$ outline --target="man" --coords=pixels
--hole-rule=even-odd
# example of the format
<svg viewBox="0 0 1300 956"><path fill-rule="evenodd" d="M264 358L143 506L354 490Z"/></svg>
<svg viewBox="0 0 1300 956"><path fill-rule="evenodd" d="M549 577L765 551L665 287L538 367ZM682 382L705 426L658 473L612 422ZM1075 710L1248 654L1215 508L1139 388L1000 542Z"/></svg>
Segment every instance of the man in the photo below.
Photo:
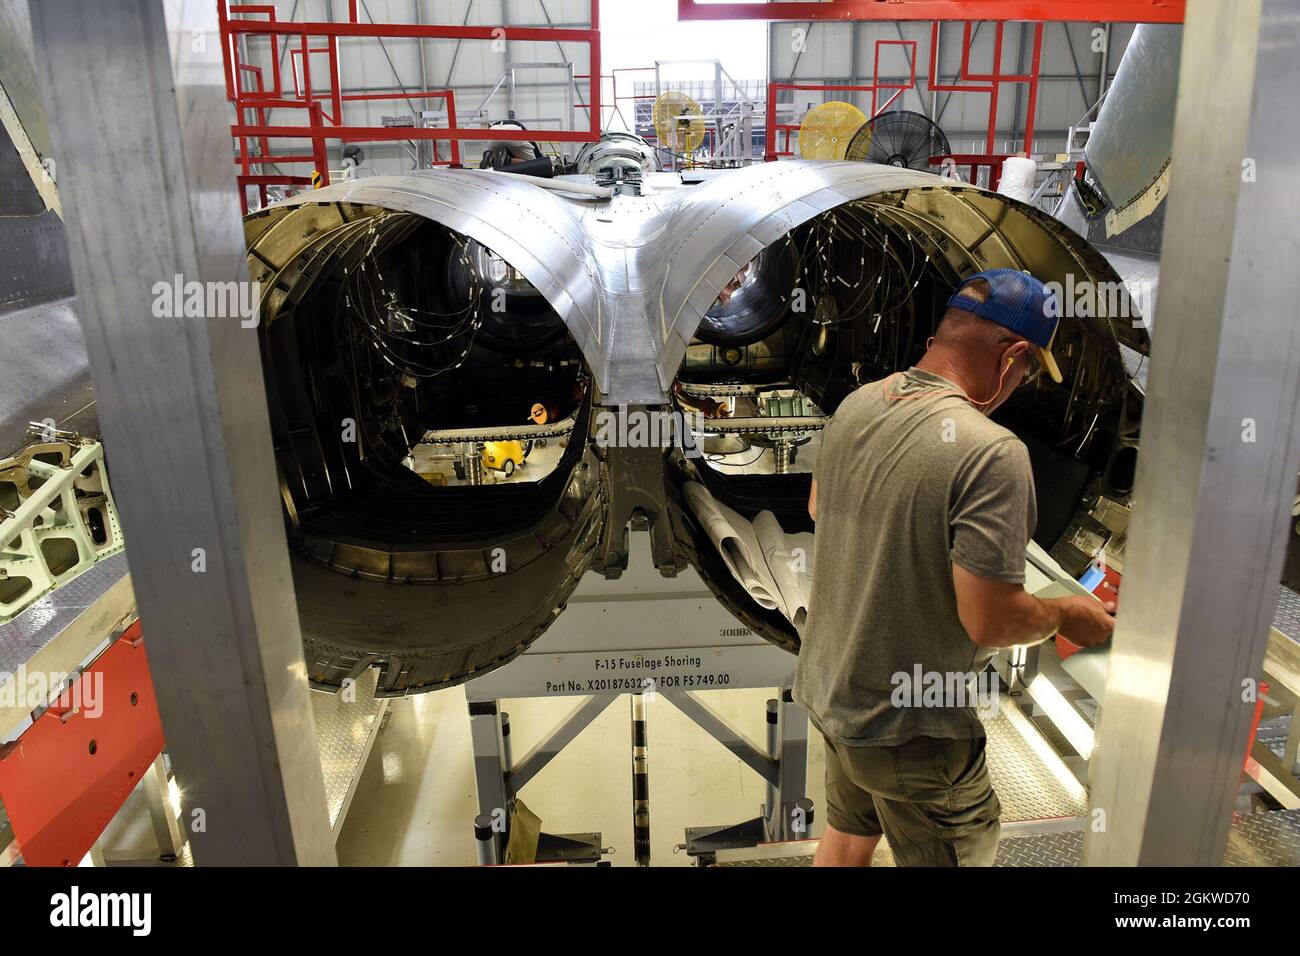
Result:
<svg viewBox="0 0 1300 956"><path fill-rule="evenodd" d="M808 509L818 523L814 584L793 694L826 739L827 824L815 865L867 865L883 832L899 865L991 865L996 854L1000 808L986 773L983 730L972 700L943 699L941 706L917 706L917 696L895 692L920 672L953 687L952 677L980 672L997 648L1038 643L1061 631L1077 644L1094 645L1110 637L1113 608L1085 595L1041 601L1023 590L1026 548L1038 519L1027 448L1009 431L987 417L1040 368L1062 381L1050 348L1060 312L1040 281L1016 270L998 269L973 275L958 287L924 356L913 369L861 387L842 402L822 438Z"/></svg>

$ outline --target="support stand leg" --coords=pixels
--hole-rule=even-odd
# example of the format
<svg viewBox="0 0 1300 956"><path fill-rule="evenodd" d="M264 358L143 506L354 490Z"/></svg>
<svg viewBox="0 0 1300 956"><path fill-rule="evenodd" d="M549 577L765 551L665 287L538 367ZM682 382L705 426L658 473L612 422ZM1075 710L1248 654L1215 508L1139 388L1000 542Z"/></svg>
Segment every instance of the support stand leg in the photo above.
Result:
<svg viewBox="0 0 1300 956"><path fill-rule="evenodd" d="M779 711L779 731L780 749L776 755L778 762L778 792L781 823L776 839L789 840L808 838L811 819L811 802L806 799L808 741L808 719L804 711L794 703L790 689L782 688Z"/></svg>
<svg viewBox="0 0 1300 956"><path fill-rule="evenodd" d="M633 693L631 698L633 819L634 827L634 848L636 864L640 866L648 866L650 861L649 776L647 756L646 713L644 696L640 693Z"/></svg>
<svg viewBox="0 0 1300 956"><path fill-rule="evenodd" d="M164 755L159 754L145 774L144 786L151 822L158 844L160 858L168 861L175 860L184 845L185 840L169 797L169 785Z"/></svg>
<svg viewBox="0 0 1300 956"><path fill-rule="evenodd" d="M508 801L503 755L505 749L496 701L475 702L469 705L471 737L476 792L479 814L475 822L477 838L479 821L486 817L491 836L489 842L493 848L493 862L504 859L507 824L509 818Z"/></svg>

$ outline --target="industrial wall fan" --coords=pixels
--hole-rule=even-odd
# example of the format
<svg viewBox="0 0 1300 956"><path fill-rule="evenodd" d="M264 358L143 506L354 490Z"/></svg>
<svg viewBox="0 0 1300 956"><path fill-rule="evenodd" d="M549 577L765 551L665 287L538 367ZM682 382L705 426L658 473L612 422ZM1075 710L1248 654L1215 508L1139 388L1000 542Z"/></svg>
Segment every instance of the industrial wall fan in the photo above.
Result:
<svg viewBox="0 0 1300 956"><path fill-rule="evenodd" d="M670 90L659 95L654 102L652 109L652 119L659 145L677 154L689 154L701 146L705 136L706 125L700 105L691 97L679 91Z"/></svg>
<svg viewBox="0 0 1300 956"><path fill-rule="evenodd" d="M868 121L856 132L848 146L846 158L853 161L869 162L924 171L934 171L928 161L931 157L951 154L950 144L940 127L922 114L904 109L879 114Z"/></svg>
<svg viewBox="0 0 1300 956"><path fill-rule="evenodd" d="M799 136L799 149L801 158L816 160L844 160L848 146L854 135L866 121L866 114L851 104L838 101L831 101L816 106L806 113L800 127Z"/></svg>

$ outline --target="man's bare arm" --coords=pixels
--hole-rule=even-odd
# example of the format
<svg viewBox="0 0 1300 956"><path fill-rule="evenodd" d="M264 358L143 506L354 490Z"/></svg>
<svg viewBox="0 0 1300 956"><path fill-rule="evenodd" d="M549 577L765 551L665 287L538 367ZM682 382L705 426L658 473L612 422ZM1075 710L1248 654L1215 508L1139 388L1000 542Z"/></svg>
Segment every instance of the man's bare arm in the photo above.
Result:
<svg viewBox="0 0 1300 956"><path fill-rule="evenodd" d="M1084 646L1098 644L1109 638L1114 629L1113 606L1083 595L1043 600L1030 595L1021 585L982 578L953 563L952 568L960 621L973 642L982 647L1006 647L1038 643L1062 631L1071 642Z"/></svg>
<svg viewBox="0 0 1300 956"><path fill-rule="evenodd" d="M813 479L811 483L810 497L808 503L808 511L811 518L816 522L817 487L816 479Z"/></svg>

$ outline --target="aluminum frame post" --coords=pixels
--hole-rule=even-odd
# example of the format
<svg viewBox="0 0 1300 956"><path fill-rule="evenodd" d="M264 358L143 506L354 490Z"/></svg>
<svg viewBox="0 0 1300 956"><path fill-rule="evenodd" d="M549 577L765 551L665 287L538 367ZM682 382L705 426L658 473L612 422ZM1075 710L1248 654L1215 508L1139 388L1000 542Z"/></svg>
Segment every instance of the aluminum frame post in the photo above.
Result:
<svg viewBox="0 0 1300 956"><path fill-rule="evenodd" d="M77 298L75 307L84 329L141 618L146 626L157 695L196 864L335 864L278 490L257 333L236 317L159 315L158 283L249 288L235 176L228 149L230 125L216 5L204 0L52 0L32 5L33 31L60 177Z"/></svg>
<svg viewBox="0 0 1300 956"><path fill-rule="evenodd" d="M476 799L479 812L474 825L479 828L479 818L486 816L492 833L496 860L505 859L505 827L509 817L509 794L506 781L507 768L504 764L504 746L501 721L498 715L498 701L469 702L471 742Z"/></svg>
<svg viewBox="0 0 1300 956"><path fill-rule="evenodd" d="M576 95L577 91L575 69L572 62L567 62L565 66L568 78L566 89L567 121L569 128L577 128L576 115Z"/></svg>
<svg viewBox="0 0 1300 956"><path fill-rule="evenodd" d="M776 779L765 779L765 795L764 814L768 832L772 839L779 839L779 830L781 817L779 793ZM767 701L765 707L765 734L768 754L778 761L780 753L779 720L780 701L773 697Z"/></svg>
<svg viewBox="0 0 1300 956"><path fill-rule="evenodd" d="M502 759L503 766L507 773L514 768L513 748L512 746L510 721L508 712L501 711L499 717L501 727Z"/></svg>
<svg viewBox="0 0 1300 956"><path fill-rule="evenodd" d="M791 688L781 688L778 716L780 750L778 756L778 810L780 815L782 839L799 839L807 835L794 832L799 819L796 815L798 802L805 798L807 785L808 733L809 722L806 713L793 701Z"/></svg>
<svg viewBox="0 0 1300 956"><path fill-rule="evenodd" d="M480 813L474 819L474 830L476 846L476 857L478 865L483 866L496 865L499 861L497 854L497 843L493 830L493 820L491 815Z"/></svg>
<svg viewBox="0 0 1300 956"><path fill-rule="evenodd" d="M1084 856L1091 865L1218 865L1222 860L1254 710L1250 693L1262 670L1296 484L1300 399L1300 336L1294 322L1294 304L1300 294L1299 194L1293 181L1300 122L1291 100L1300 74L1300 25L1291 2L1245 0L1233 5L1191 4L1184 33L1156 337L1153 350L1124 586L1092 770L1092 816Z"/></svg>
<svg viewBox="0 0 1300 956"><path fill-rule="evenodd" d="M164 754L159 754L144 776L143 785L151 822L161 857L174 859L181 853L185 840L171 803L169 781Z"/></svg>

